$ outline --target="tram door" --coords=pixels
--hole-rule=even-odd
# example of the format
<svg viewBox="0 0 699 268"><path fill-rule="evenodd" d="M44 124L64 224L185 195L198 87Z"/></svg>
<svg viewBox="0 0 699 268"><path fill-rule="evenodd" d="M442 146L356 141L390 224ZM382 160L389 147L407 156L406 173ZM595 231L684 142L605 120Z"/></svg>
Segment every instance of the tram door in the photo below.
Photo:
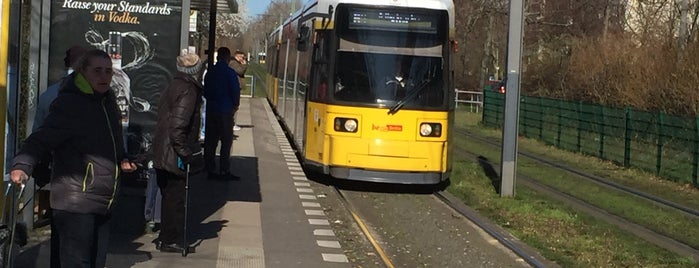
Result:
<svg viewBox="0 0 699 268"><path fill-rule="evenodd" d="M318 164L328 165L328 149L330 139L326 132L328 125L333 122L326 122L327 104L332 86L331 72L333 68L330 63L329 44L329 31L317 31L316 43L312 45L311 68L311 91L308 95L306 117L305 158Z"/></svg>

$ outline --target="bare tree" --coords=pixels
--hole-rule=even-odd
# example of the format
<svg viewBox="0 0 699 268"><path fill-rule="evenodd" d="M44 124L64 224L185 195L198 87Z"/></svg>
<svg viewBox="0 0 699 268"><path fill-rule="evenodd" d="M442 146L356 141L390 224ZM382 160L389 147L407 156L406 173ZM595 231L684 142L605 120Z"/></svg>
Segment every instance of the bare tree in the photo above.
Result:
<svg viewBox="0 0 699 268"><path fill-rule="evenodd" d="M679 62L677 58L692 59L699 57L699 0L530 0L526 2L523 53L522 93L621 106L625 105L674 113L696 114L699 110L699 63L689 60ZM483 88L483 84L491 76L497 79L503 78L508 28L508 0L454 0L456 41L460 44L455 56L455 83L458 88L472 89ZM248 19L247 30L242 36L244 47L253 52L262 51L271 32L289 17L295 7L300 8L300 1L279 0L271 2L264 14Z"/></svg>
<svg viewBox="0 0 699 268"><path fill-rule="evenodd" d="M248 28L249 30L243 35L244 47L249 51L255 53L265 51L265 42L273 30L290 17L291 14L302 7L301 0L278 0L270 3L264 13L256 15L255 17L248 16L249 23Z"/></svg>
<svg viewBox="0 0 699 268"><path fill-rule="evenodd" d="M501 0L492 1L484 0L469 1L465 0L454 0L456 18L455 22L456 32L456 38L460 45L459 50L456 54L456 87L472 89L483 88L486 79L492 76L496 79L502 78L501 67L504 63L500 55L504 54L507 29L507 1Z"/></svg>

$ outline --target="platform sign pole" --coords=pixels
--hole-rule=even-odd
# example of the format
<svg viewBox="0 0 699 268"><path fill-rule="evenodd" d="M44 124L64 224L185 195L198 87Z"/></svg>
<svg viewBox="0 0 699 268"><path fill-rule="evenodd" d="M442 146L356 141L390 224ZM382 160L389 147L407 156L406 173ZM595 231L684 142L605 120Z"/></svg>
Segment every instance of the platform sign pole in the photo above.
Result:
<svg viewBox="0 0 699 268"><path fill-rule="evenodd" d="M521 61L523 34L523 0L510 0L507 64L507 78L505 100L505 113L503 131L502 137L503 137L501 176L501 185L500 192L501 196L515 196L515 188L518 124L519 104L520 92L519 88L520 84Z"/></svg>

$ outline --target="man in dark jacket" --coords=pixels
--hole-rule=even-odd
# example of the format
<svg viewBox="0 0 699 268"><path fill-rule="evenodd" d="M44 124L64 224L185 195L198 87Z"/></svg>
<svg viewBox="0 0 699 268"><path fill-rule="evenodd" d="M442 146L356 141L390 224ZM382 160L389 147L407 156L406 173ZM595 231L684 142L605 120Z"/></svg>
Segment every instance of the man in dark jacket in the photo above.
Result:
<svg viewBox="0 0 699 268"><path fill-rule="evenodd" d="M184 217L186 168L201 151L198 140L200 124L200 114L202 99L202 87L199 77L203 66L197 54L187 53L185 49L177 59L177 66L178 72L168 87L162 92L153 147L154 157L154 164L157 174L157 181L162 194L162 206L161 229L156 244L156 248L163 252L182 252L183 248L190 245L183 245L184 225L186 221Z"/></svg>
<svg viewBox="0 0 699 268"><path fill-rule="evenodd" d="M120 169L128 173L136 170L135 164L126 159L121 128L114 94L109 87L112 75L112 63L108 54L100 50L90 50L76 64L76 72L67 79L58 96L51 105L49 114L41 127L31 134L25 141L19 154L14 158L10 175L12 181L18 184L23 183L32 172L33 168L40 159L45 159L52 155L53 166L52 171L50 200L52 211L52 246L51 267L104 267L106 259L106 249L109 230L109 216L118 192ZM60 246L60 255L53 254L56 246Z"/></svg>
<svg viewBox="0 0 699 268"><path fill-rule="evenodd" d="M237 74L228 64L231 58L231 52L227 47L222 47L217 50L217 63L207 73L205 80L205 84L204 95L206 99L205 145L204 154L206 167L211 177L217 177L227 179L239 179L230 173L230 165L229 161L231 148L233 139L233 114L238 110L240 98L240 87ZM215 151L219 141L221 142L219 157L219 175L216 174L215 155Z"/></svg>

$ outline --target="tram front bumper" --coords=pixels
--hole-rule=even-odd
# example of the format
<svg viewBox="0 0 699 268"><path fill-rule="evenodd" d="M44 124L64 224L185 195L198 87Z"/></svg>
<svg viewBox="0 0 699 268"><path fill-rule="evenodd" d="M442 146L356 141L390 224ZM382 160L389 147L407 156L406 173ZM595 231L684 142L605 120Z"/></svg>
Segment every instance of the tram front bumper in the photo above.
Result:
<svg viewBox="0 0 699 268"><path fill-rule="evenodd" d="M448 173L424 172L399 172L391 171L369 170L344 167L330 167L330 175L335 178L363 181L383 183L410 184L437 184L447 179L448 179Z"/></svg>
<svg viewBox="0 0 699 268"><path fill-rule="evenodd" d="M375 170L404 173L409 172L415 172L441 174L446 172L447 165L446 164L446 142L436 141L437 142L414 141L398 141L384 140L380 142L359 139L343 138L331 138L329 145L331 149L329 152L328 166L345 167L364 170Z"/></svg>

